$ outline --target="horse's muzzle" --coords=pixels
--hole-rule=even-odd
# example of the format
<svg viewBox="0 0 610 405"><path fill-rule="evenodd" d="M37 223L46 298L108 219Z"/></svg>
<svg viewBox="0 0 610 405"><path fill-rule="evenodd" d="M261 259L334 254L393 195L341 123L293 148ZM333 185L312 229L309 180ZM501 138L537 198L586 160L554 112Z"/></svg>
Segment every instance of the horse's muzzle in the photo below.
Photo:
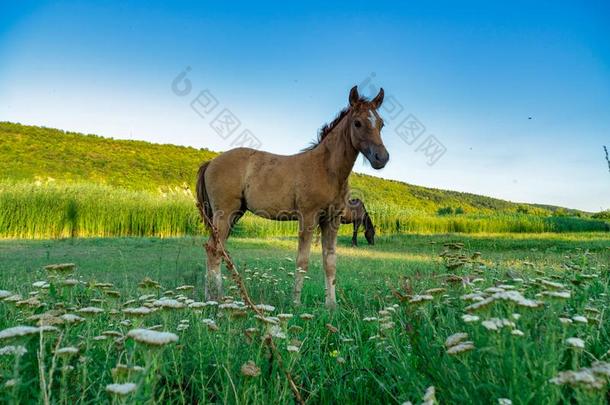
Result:
<svg viewBox="0 0 610 405"><path fill-rule="evenodd" d="M384 168L389 160L389 154L384 145L372 145L367 147L363 153L366 157L374 169L379 169Z"/></svg>

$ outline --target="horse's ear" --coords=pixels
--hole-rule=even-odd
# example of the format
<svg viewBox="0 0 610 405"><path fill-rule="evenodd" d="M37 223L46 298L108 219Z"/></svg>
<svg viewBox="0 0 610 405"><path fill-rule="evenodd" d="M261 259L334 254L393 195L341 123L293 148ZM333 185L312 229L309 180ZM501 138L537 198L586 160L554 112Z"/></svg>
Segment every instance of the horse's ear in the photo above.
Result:
<svg viewBox="0 0 610 405"><path fill-rule="evenodd" d="M380 90L378 94L371 102L374 106L375 109L378 109L381 105L383 103L384 97L384 92L383 88L380 88Z"/></svg>
<svg viewBox="0 0 610 405"><path fill-rule="evenodd" d="M349 96L349 100L350 106L354 106L360 99L360 97L358 93L357 86L354 86L350 91Z"/></svg>

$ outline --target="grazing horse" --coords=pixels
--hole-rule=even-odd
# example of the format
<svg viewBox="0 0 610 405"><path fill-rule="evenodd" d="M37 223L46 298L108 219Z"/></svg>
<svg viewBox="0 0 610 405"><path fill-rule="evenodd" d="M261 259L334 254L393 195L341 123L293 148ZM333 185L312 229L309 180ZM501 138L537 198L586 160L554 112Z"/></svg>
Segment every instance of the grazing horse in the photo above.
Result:
<svg viewBox="0 0 610 405"><path fill-rule="evenodd" d="M365 229L365 237L369 245L374 245L375 229L371 219L362 200L358 199L350 199L348 202L341 220L341 224L353 224L352 246L358 246L357 237L358 231L361 225L363 225Z"/></svg>
<svg viewBox="0 0 610 405"><path fill-rule="evenodd" d="M199 170L196 189L198 205L204 223L213 231L206 245L207 267L205 294L207 299L219 299L222 295L221 257L225 242L232 227L247 210L267 219L299 221L298 248L293 296L294 303L299 305L305 274L307 270L313 231L320 225L322 238L323 265L326 277L325 304L332 309L336 306L335 282L336 264L336 239L341 217L348 199L348 179L359 153L363 154L375 169L382 169L389 160L389 155L382 141L380 132L383 126L383 122L377 111L383 101L384 93L382 88L372 100L361 98L355 85L349 93L349 104L332 122L321 129L316 143L298 154L285 156L247 148L232 149L201 165Z"/></svg>

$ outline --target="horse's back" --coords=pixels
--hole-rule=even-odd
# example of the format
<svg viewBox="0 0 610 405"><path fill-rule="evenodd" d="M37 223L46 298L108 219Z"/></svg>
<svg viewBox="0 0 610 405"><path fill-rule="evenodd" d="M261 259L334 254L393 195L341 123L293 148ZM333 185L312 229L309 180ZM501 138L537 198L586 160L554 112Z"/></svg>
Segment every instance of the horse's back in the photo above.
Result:
<svg viewBox="0 0 610 405"><path fill-rule="evenodd" d="M294 211L294 178L293 165L294 156L284 156L248 148L236 148L223 153L211 161L205 174L206 187L215 207L234 207L239 204L245 204L248 209L256 212L260 211L260 215L272 217L280 216L284 213Z"/></svg>

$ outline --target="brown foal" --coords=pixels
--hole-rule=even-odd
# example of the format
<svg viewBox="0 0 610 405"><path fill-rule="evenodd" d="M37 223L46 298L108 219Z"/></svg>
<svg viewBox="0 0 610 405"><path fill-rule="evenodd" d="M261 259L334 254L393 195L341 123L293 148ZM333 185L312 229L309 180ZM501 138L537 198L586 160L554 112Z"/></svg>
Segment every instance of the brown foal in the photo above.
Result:
<svg viewBox="0 0 610 405"><path fill-rule="evenodd" d="M299 220L297 269L295 273L294 302L299 305L305 275L307 271L313 230L320 225L322 238L323 264L326 277L326 305L332 308L336 306L335 282L336 264L336 240L338 227L348 199L348 177L359 153L363 154L375 169L382 169L389 160L389 155L382 141L380 132L384 123L377 111L383 101L384 93L382 88L376 97L369 101L358 95L357 87L352 87L349 96L349 106L340 112L336 119L322 128L319 134L317 143L300 153L288 156L274 154L247 148L232 149L201 165L197 182L197 200L202 217L208 227L214 226L218 232L212 232L206 246L207 256L207 272L205 288L206 299L222 298L221 251L232 227L246 211L273 220Z"/></svg>

